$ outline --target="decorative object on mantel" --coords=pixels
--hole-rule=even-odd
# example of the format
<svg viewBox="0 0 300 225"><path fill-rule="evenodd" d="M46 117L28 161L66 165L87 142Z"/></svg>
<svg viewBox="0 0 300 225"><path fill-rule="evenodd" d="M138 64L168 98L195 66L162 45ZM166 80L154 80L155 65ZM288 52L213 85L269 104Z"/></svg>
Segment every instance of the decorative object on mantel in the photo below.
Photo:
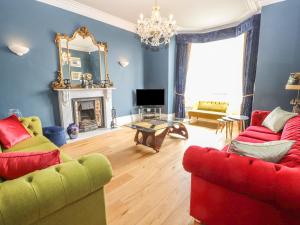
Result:
<svg viewBox="0 0 300 225"><path fill-rule="evenodd" d="M71 140L72 139L76 139L78 138L79 130L79 126L75 123L71 123L67 128L67 132Z"/></svg>
<svg viewBox="0 0 300 225"><path fill-rule="evenodd" d="M66 89L67 88L68 90L68 88L72 88L71 87L70 79L64 79L64 84Z"/></svg>
<svg viewBox="0 0 300 225"><path fill-rule="evenodd" d="M116 128L117 127L116 116L116 110L113 106L112 110L111 114L112 113L111 129L112 128Z"/></svg>
<svg viewBox="0 0 300 225"><path fill-rule="evenodd" d="M296 73L291 73L286 86L285 89L288 90L293 90L297 91L297 96L290 101L290 104L293 105L293 112L296 113L300 113L300 92L299 94L300 88L300 72L294 72Z"/></svg>
<svg viewBox="0 0 300 225"><path fill-rule="evenodd" d="M56 33L55 42L58 48L59 64L57 79L51 85L53 89L76 88L85 88L112 87L113 83L110 79L108 71L107 55L108 47L106 42L97 42L94 36L90 32L87 27L83 26L76 30L71 37L65 34ZM78 76L72 76L80 72L86 75L79 79ZM64 81L69 78L70 83L66 85ZM90 80L87 76L88 73L90 76ZM100 81L98 86L96 81Z"/></svg>
<svg viewBox="0 0 300 225"><path fill-rule="evenodd" d="M157 3L157 0L155 0L155 3L152 9L152 13L150 18L144 18L143 14L140 15L140 17L137 22L137 33L140 37L142 43L144 43L153 47L157 47L162 44L169 44L171 38L175 33L177 28L176 23L175 19L174 21L172 14L167 18L161 17L160 12L160 8Z"/></svg>
<svg viewBox="0 0 300 225"><path fill-rule="evenodd" d="M28 53L30 49L28 47L18 44L11 44L13 45L9 45L8 47L10 50L11 51L17 55L20 56L24 55Z"/></svg>

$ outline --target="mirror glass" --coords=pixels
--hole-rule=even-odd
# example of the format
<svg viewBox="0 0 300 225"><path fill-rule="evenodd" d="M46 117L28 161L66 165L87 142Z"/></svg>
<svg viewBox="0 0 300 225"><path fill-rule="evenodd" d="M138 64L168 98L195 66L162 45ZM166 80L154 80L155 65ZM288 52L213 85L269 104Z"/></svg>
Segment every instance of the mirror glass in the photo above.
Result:
<svg viewBox="0 0 300 225"><path fill-rule="evenodd" d="M56 81L52 83L52 88L86 88L99 87L103 88L108 87L112 87L113 85L109 78L107 64L107 47L106 43L96 41L94 37L88 30L86 27L80 27L70 38L66 35L57 34L56 40L59 50L60 66L59 75Z"/></svg>
<svg viewBox="0 0 300 225"><path fill-rule="evenodd" d="M73 40L69 41L65 39L61 39L61 49L62 67L62 71L64 78L69 78L71 82L71 87L81 86L83 80L87 80L90 84L99 82L101 80L106 79L101 75L105 75L104 49L103 47L99 47L93 43L91 37L84 38L77 34Z"/></svg>

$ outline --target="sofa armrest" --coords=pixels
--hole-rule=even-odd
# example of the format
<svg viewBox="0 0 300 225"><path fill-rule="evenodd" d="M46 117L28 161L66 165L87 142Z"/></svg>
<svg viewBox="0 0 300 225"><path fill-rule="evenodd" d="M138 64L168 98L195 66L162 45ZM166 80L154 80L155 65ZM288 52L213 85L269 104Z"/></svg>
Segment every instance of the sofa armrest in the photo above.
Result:
<svg viewBox="0 0 300 225"><path fill-rule="evenodd" d="M42 124L40 118L36 116L33 116L29 117L23 117L19 119L21 123L22 123L25 128L32 136L43 135L42 126Z"/></svg>
<svg viewBox="0 0 300 225"><path fill-rule="evenodd" d="M112 176L112 171L109 161L103 156L99 154L84 156L77 160L70 161L50 167L46 169L34 172L17 179L3 182L0 186L0 225L14 225L19 224L26 225L33 224L40 219L68 205L75 202L96 191L102 188L105 184L109 182Z"/></svg>
<svg viewBox="0 0 300 225"><path fill-rule="evenodd" d="M300 169L286 167L282 165L270 163L257 159L241 156L231 153L224 152L209 148L203 148L196 146L190 146L185 153L183 161L183 165L186 170L199 177L210 182L224 187L230 190L238 193L247 195L255 199L271 203L278 206L278 207L296 212L300 210Z"/></svg>
<svg viewBox="0 0 300 225"><path fill-rule="evenodd" d="M251 126L262 126L262 124L265 118L269 115L270 111L266 111L256 110L252 112L251 119Z"/></svg>

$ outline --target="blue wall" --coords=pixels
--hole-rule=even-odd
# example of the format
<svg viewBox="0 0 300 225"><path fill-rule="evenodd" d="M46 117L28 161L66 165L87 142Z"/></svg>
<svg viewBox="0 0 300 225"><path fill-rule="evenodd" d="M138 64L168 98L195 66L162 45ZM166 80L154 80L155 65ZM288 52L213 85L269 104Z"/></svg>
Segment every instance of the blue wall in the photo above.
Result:
<svg viewBox="0 0 300 225"><path fill-rule="evenodd" d="M0 118L5 117L9 108L19 108L24 116L33 115L38 115L42 120L44 125L51 125L59 123L59 115L57 99L57 94L51 90L49 85L56 77L56 73L58 66L57 50L54 40L55 34L58 32L70 35L80 26L86 25L99 41L107 41L109 50L108 55L109 73L117 89L113 93L113 104L117 109L118 116L128 115L131 111L134 103L133 91L137 88L143 88L144 83L143 72L143 51L140 43L133 33L54 7L32 0L1 0L0 5L0 64L1 72L0 76L1 80L0 87ZM7 45L13 42L23 43L31 49L27 55L20 57L12 53L7 49ZM123 68L117 64L120 57L127 57L130 63L128 67Z"/></svg>
<svg viewBox="0 0 300 225"><path fill-rule="evenodd" d="M165 89L165 106L162 111L169 114L174 112L174 99L175 95L174 91L175 67L175 58L176 46L175 39L172 39L170 44L167 46L163 46L158 49L144 48L144 87L150 89L154 89L156 88L161 89Z"/></svg>
<svg viewBox="0 0 300 225"><path fill-rule="evenodd" d="M257 69L257 76L255 86L254 109L262 109L271 110L277 106L280 106L288 110L292 108L289 102L291 98L295 97L296 93L293 91L289 91L285 90L285 85L290 73L293 72L300 71L300 0L287 0L287 1L264 7L262 11L261 24L260 39L258 60Z"/></svg>

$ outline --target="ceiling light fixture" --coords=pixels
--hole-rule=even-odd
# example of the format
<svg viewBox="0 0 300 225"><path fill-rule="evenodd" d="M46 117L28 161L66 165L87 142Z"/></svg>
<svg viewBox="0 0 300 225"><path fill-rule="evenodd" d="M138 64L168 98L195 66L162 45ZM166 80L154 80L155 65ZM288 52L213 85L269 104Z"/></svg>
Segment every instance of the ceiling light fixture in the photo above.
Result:
<svg viewBox="0 0 300 225"><path fill-rule="evenodd" d="M175 34L177 26L176 27L176 22L173 18L173 15L170 15L168 19L166 18L161 17L160 12L160 8L157 3L157 1L155 1L155 3L152 9L152 13L150 18L144 18L143 14L140 15L140 17L137 22L137 33L140 37L142 43L144 43L153 47L157 47L162 44L169 44L170 42L171 37Z"/></svg>

